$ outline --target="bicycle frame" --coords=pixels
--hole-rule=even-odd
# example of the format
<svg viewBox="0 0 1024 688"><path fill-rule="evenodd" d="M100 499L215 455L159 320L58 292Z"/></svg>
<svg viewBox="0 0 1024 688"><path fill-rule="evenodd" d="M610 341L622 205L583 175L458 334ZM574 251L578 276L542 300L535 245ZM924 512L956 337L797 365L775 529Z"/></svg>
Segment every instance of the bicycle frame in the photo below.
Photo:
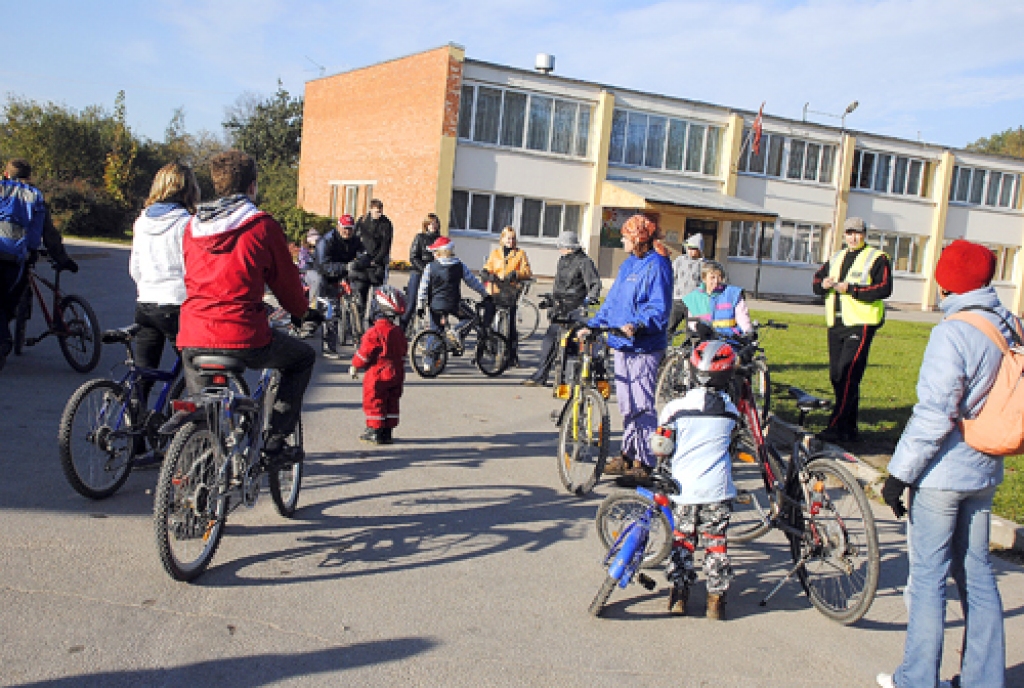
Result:
<svg viewBox="0 0 1024 688"><path fill-rule="evenodd" d="M670 501L666 496L643 487L637 487L636 492L648 502L648 506L637 520L630 522L618 537L601 564L608 567L608 575L618 580L619 588L625 588L640 569L650 532L651 524L656 508L664 515L668 522L670 529L674 531L674 517Z"/></svg>
<svg viewBox="0 0 1024 688"><path fill-rule="evenodd" d="M35 272L34 267L26 266L27 277L30 289L39 305L46 322L46 329L38 337L26 337L25 344L29 346L33 346L50 335L60 335L64 328L64 322L59 323L60 330L54 329L54 318L58 311L58 306L63 295L59 288L61 271L57 271L53 282ZM47 287L53 295L51 308L47 307L46 300L38 283L40 282Z"/></svg>

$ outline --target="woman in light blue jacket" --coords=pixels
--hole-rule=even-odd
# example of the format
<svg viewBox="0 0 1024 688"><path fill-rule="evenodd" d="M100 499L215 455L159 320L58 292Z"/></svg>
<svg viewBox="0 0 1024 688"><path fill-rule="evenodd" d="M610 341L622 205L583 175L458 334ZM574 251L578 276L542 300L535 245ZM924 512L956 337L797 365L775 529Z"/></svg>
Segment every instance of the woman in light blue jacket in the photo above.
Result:
<svg viewBox="0 0 1024 688"><path fill-rule="evenodd" d="M978 452L966 443L958 421L975 417L983 406L1001 365L1002 350L981 331L966 322L945 320L933 329L924 356L917 388L918 401L888 467L890 475L881 493L899 519L905 512L901 494L909 487L909 617L903 662L893 675L879 674L880 687L938 687L943 640L946 578L954 577L967 622L961 668L961 685L1000 688L1005 685L1005 648L1002 603L988 556L992 498L1003 477L1003 458ZM940 306L947 317L965 309L989 319L1012 342L1010 326L1019 327L1013 315L1001 305L991 283L996 261L990 249L958 239L943 251L934 275L944 297Z"/></svg>

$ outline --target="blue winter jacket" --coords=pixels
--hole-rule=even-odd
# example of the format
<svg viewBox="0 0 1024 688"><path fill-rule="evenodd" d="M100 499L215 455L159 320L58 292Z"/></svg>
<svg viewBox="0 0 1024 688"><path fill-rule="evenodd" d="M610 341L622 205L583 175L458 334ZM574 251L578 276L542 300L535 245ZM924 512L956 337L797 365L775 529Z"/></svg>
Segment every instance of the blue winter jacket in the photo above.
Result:
<svg viewBox="0 0 1024 688"><path fill-rule="evenodd" d="M631 255L622 265L604 303L598 312L589 322L589 326L620 327L631 324L638 328L636 336L632 339L609 334L609 347L627 353L649 353L666 350L667 344L667 329L671 304L673 277L671 263L664 257L652 250L642 258Z"/></svg>
<svg viewBox="0 0 1024 688"><path fill-rule="evenodd" d="M944 320L933 329L924 355L917 387L918 401L888 467L890 474L913 486L939 490L972 491L1000 484L1003 476L1003 458L982 453L967 445L957 422L963 418L973 418L979 413L994 382L1002 360L1002 352L984 333L965 322ZM969 306L982 306L993 309L1010 323L1014 317L1001 305L993 287L983 288L945 298L940 305L947 317ZM1000 318L987 311L972 310L996 324L1009 342L1010 331Z"/></svg>

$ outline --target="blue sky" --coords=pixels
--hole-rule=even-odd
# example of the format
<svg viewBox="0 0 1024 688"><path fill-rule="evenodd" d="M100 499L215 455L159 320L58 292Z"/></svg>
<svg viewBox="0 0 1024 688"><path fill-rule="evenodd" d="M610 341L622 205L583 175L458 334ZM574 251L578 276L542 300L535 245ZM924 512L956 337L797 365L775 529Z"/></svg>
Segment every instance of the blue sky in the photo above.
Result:
<svg viewBox="0 0 1024 688"><path fill-rule="evenodd" d="M6 67L0 73L0 93L59 102L78 108L93 104L111 106L118 89L126 90L129 122L139 134L160 139L175 107L184 106L188 130L206 129L219 133L225 110L244 92L272 94L278 79L294 94L324 66L328 75L454 41L465 46L471 58L530 68L537 51L556 54L556 74L749 109L767 100L766 112L799 119L805 101L814 110L839 113L855 98L861 107L846 120L851 128L960 147L982 136L1024 124L1024 3L1020 0L808 0L692 0L644 2L521 0L416 2L381 0L366 2L259 0L170 0L85 2L64 0L42 0L4 5Z"/></svg>

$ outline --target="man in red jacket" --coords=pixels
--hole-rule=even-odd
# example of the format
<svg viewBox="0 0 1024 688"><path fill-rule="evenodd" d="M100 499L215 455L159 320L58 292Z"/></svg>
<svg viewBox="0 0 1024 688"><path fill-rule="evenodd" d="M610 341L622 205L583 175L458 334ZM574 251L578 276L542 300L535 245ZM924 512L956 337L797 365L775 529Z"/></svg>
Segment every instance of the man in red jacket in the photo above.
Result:
<svg viewBox="0 0 1024 688"><path fill-rule="evenodd" d="M309 345L270 328L263 298L268 285L282 306L296 318L307 316L308 304L298 270L291 257L286 237L279 223L253 204L258 189L255 160L241 151L231 150L213 157L209 163L217 200L200 204L183 237L186 298L181 308L178 344L183 350L186 380L191 393L199 391L202 384L192 362L196 356L212 354L229 355L256 369L275 368L282 374L264 451L269 465L301 459L284 442L293 432L300 414L303 396L311 377L316 352Z"/></svg>

